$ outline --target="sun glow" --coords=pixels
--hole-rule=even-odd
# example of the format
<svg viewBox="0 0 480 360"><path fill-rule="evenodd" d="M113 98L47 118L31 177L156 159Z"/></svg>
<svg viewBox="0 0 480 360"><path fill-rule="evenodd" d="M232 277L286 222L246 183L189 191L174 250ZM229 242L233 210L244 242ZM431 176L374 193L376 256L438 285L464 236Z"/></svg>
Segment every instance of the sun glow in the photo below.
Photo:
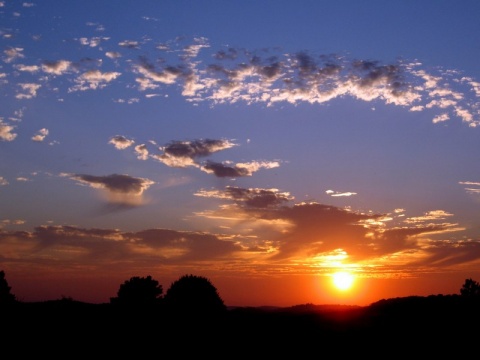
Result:
<svg viewBox="0 0 480 360"><path fill-rule="evenodd" d="M348 272L342 271L338 272L337 272L332 275L332 280L335 287L339 290L344 291L348 290L352 287L354 280L354 275Z"/></svg>

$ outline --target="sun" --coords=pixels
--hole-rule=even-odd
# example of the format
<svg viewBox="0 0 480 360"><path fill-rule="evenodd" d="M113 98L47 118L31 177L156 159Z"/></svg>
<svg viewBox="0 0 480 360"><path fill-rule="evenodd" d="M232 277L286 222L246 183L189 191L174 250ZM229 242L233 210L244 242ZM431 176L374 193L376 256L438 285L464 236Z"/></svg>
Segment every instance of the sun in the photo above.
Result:
<svg viewBox="0 0 480 360"><path fill-rule="evenodd" d="M335 287L339 290L344 291L348 290L352 287L354 280L354 275L348 272L342 271L333 274L333 283Z"/></svg>

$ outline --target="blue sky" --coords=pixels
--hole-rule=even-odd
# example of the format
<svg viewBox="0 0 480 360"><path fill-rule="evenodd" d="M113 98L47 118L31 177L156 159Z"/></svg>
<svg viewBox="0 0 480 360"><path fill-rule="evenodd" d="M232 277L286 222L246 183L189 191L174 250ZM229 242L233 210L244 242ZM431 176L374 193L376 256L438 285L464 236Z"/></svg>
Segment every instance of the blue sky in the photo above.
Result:
<svg viewBox="0 0 480 360"><path fill-rule="evenodd" d="M122 1L110 2L76 1L48 1L28 2L0 0L0 89L0 267L25 299L52 297L62 291L89 301L105 301L120 282L131 276L151 274L165 285L187 272L210 277L229 302L320 302L330 299L313 292L298 298L241 298L231 282L254 278L261 282L289 276L322 279L339 269L350 269L360 279L389 279L436 283L436 288L406 288L411 293L426 291L448 292L459 288L465 278L479 276L480 262L479 224L480 196L480 69L477 64L480 53L479 1ZM61 288L85 279L113 279L113 283L92 295L83 288ZM375 297L396 296L394 286L389 293L372 292ZM373 299L365 296L351 299L365 303ZM432 281L434 275L451 282ZM28 290L34 279L39 288Z"/></svg>

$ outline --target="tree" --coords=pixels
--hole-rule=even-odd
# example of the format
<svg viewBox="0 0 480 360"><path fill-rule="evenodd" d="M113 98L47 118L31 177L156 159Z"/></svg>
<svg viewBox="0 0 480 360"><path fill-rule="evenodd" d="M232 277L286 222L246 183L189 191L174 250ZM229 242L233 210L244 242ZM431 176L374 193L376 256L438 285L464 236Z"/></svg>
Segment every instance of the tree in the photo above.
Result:
<svg viewBox="0 0 480 360"><path fill-rule="evenodd" d="M213 285L206 277L191 275L182 276L171 284L165 295L164 300L165 306L169 309L177 312L179 311L186 314L195 314L199 315L206 314L217 314L226 310L226 306Z"/></svg>
<svg viewBox="0 0 480 360"><path fill-rule="evenodd" d="M16 297L15 295L11 293L11 287L9 286L7 281L5 277L5 273L2 269L2 271L0 271L0 305L16 303L17 301Z"/></svg>
<svg viewBox="0 0 480 360"><path fill-rule="evenodd" d="M139 305L153 305L157 304L161 301L161 297L163 293L163 288L158 281L153 279L149 274L147 277L141 277L135 276L121 284L117 293L118 296L110 299L111 304L130 305L138 306Z"/></svg>
<svg viewBox="0 0 480 360"><path fill-rule="evenodd" d="M465 282L460 290L460 294L463 296L468 297L480 297L480 283L470 278L469 278L465 280Z"/></svg>

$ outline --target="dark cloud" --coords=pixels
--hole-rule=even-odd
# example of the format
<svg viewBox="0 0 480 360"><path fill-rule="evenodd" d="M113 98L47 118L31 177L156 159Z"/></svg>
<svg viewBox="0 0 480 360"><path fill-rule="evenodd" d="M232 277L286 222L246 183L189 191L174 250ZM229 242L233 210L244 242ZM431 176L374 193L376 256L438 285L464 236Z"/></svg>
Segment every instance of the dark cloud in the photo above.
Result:
<svg viewBox="0 0 480 360"><path fill-rule="evenodd" d="M279 163L276 161L253 161L249 163L238 163L234 165L230 165L230 162L224 163L219 163L211 161L206 161L200 169L208 173L212 173L218 177L230 177L234 178L238 177L251 176L255 172L263 168L268 169L278 167Z"/></svg>
<svg viewBox="0 0 480 360"><path fill-rule="evenodd" d="M139 58L139 64L134 67L138 73L142 75L146 78L154 82L158 82L166 84L172 84L176 82L178 78L187 79L191 74L191 69L184 64L178 64L172 65L166 64L161 64L160 69L157 69L155 65L143 56Z"/></svg>
<svg viewBox="0 0 480 360"><path fill-rule="evenodd" d="M202 170L206 172L211 173L218 177L228 177L232 178L248 176L252 174L247 168L243 168L236 166L232 166L212 161L208 161L202 166Z"/></svg>
<svg viewBox="0 0 480 360"><path fill-rule="evenodd" d="M186 157L190 158L205 157L210 155L215 152L234 146L234 144L227 140L203 139L198 139L191 141L173 141L163 147L163 151L167 154L176 157Z"/></svg>
<svg viewBox="0 0 480 360"><path fill-rule="evenodd" d="M449 226L443 225L419 225L421 226L409 227L402 227L382 230L376 232L373 241L375 245L374 251L377 256L388 254L392 254L396 252L403 251L410 249L418 249L419 246L417 240L419 235L437 232L447 230Z"/></svg>
<svg viewBox="0 0 480 360"><path fill-rule="evenodd" d="M172 254L172 259L185 261L208 260L215 258L219 258L230 255L234 252L242 249L230 241L221 241L216 235L205 233L189 232L185 232L166 229L150 229L130 234L126 234L127 238L136 239L150 248L159 250L164 249L175 250Z"/></svg>
<svg viewBox="0 0 480 360"><path fill-rule="evenodd" d="M197 139L190 141L173 141L160 148L164 153L160 155L152 155L152 157L162 162L166 165L173 167L182 167L193 166L200 167L195 160L202 157L206 157L216 152L230 148L237 145L228 140L206 139Z"/></svg>
<svg viewBox="0 0 480 360"><path fill-rule="evenodd" d="M309 77L318 73L318 66L316 60L311 56L305 52L299 52L294 55L295 60L293 67L297 69L301 77Z"/></svg>
<svg viewBox="0 0 480 360"><path fill-rule="evenodd" d="M135 232L123 232L113 229L89 229L72 226L38 226L31 232L9 232L0 230L0 247L4 256L2 262L11 262L22 256L24 251L29 254L22 261L40 264L55 266L62 264L69 267L85 267L107 270L112 267L132 266L139 268L162 264L192 264L197 261L208 261L225 258L242 249L233 242L221 240L215 235L205 233L176 231L165 229L152 229Z"/></svg>
<svg viewBox="0 0 480 360"><path fill-rule="evenodd" d="M279 251L273 258L282 258L292 256L299 252L307 252L309 256L313 256L338 249L342 249L350 253L351 249L355 253L367 246L369 242L366 238L367 230L360 222L369 219L377 219L383 216L379 214L371 215L353 212L332 206L314 203L297 204L292 207L283 207L277 210L263 213L260 217L270 220L288 220L292 225L290 231L279 240Z"/></svg>
<svg viewBox="0 0 480 360"><path fill-rule="evenodd" d="M413 261L411 266L428 266L434 268L440 268L444 269L452 266L456 266L460 264L473 264L478 262L480 258L480 240L460 240L456 241L446 240L440 240L438 241L431 241L425 249L426 257L420 261Z"/></svg>
<svg viewBox="0 0 480 360"><path fill-rule="evenodd" d="M220 60L224 60L226 59L231 60L235 60L238 56L238 50L230 47L231 48L229 48L225 50L220 50L216 52L213 56L215 59Z"/></svg>
<svg viewBox="0 0 480 360"><path fill-rule="evenodd" d="M228 68L218 64L209 64L207 67L207 71L211 74L218 74L223 78L216 79L217 83L223 87L229 86L234 87L240 81L241 81L247 77L258 77L267 81L275 80L283 74L284 66L275 56L270 57L267 59L262 59L261 57L254 55L249 58L247 63L243 63L235 64L233 68Z"/></svg>
<svg viewBox="0 0 480 360"><path fill-rule="evenodd" d="M359 83L360 87L372 87L380 85L385 86L390 89L393 94L398 93L403 88L407 89L407 85L403 79L402 70L399 66L390 64L388 65L382 65L377 61L369 61L357 60L352 63L353 72L359 76Z"/></svg>
<svg viewBox="0 0 480 360"><path fill-rule="evenodd" d="M128 175L114 174L103 176L98 176L83 174L76 174L71 176L71 178L94 187L100 187L112 192L128 194L141 195L149 186L153 184L151 180L140 178L136 178Z"/></svg>
<svg viewBox="0 0 480 360"><path fill-rule="evenodd" d="M51 61L47 60L42 62L42 70L45 72L57 75L60 75L70 70L72 65L73 64L69 61L65 60L61 60Z"/></svg>
<svg viewBox="0 0 480 360"><path fill-rule="evenodd" d="M287 202L293 199L287 193L280 193L275 189L248 189L237 187L230 187L230 186L225 189L225 193L229 196L235 201L241 204L244 203L247 207L261 208L276 207L283 203Z"/></svg>
<svg viewBox="0 0 480 360"><path fill-rule="evenodd" d="M145 200L143 194L154 182L145 178L138 178L122 174L114 174L103 176L97 176L85 174L62 174L60 175L77 181L81 184L100 190L102 194L106 197L107 205L101 211L102 213L109 212L114 212L133 208L145 204Z"/></svg>
<svg viewBox="0 0 480 360"><path fill-rule="evenodd" d="M278 252L271 258L275 260L299 256L309 258L339 251L345 251L351 262L361 261L383 257L406 251L421 251L424 246L417 239L428 234L446 232L454 230L453 224L426 225L422 226L386 229L381 226L367 226L369 221L376 222L380 221L386 216L382 214L367 214L344 209L333 206L315 203L301 203L291 207L283 206L275 208L243 208L244 211L259 220L284 222L290 224L285 229L284 234L277 239Z"/></svg>
<svg viewBox="0 0 480 360"><path fill-rule="evenodd" d="M256 206L239 208L237 212L245 212L257 220L291 222L289 226L278 239L272 240L271 236L251 240L240 236L221 236L210 233L164 229L150 229L134 232L125 232L115 229L82 228L74 226L40 226L31 231L7 231L0 229L0 264L28 264L30 271L36 267L56 269L61 265L63 270L76 269L85 269L110 271L114 269L120 270L126 267L146 270L159 265L203 266L211 268L234 263L236 267L247 268L252 258L244 258L246 253L262 256L263 260L258 259L258 267L263 268L274 265L280 260L300 259L304 262L322 256L329 257L346 254L352 264L367 260L369 264L375 264L377 259L395 259L384 264L386 268L394 268L398 271L406 268L426 271L445 267L478 262L480 255L480 240L451 241L433 240L423 237L429 233L440 233L448 230L448 225L386 229L380 228L370 228L360 225L367 220L378 220L382 215L370 215L349 211L332 206L313 203L296 205L291 207L274 206L267 200L264 207ZM265 192L247 191L231 187L228 193L232 199L249 199L254 194ZM267 251L271 254L272 244L276 249L275 255L266 257Z"/></svg>

